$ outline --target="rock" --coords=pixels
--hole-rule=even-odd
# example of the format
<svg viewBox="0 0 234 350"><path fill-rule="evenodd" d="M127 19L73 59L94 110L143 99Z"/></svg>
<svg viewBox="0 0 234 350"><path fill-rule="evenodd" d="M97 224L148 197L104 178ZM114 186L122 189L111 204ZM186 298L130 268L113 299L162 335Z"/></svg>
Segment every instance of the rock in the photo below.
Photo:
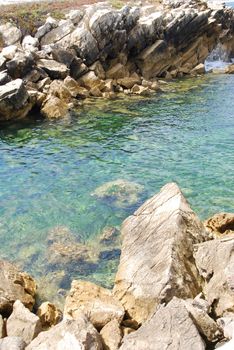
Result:
<svg viewBox="0 0 234 350"><path fill-rule="evenodd" d="M33 104L25 87L21 79L16 79L0 87L0 121L3 121L25 117L31 109Z"/></svg>
<svg viewBox="0 0 234 350"><path fill-rule="evenodd" d="M136 84L141 84L141 80L140 77L130 77L132 76L120 79L117 80L117 83L123 87L123 88L130 89Z"/></svg>
<svg viewBox="0 0 234 350"><path fill-rule="evenodd" d="M53 44L57 42L62 39L73 31L75 28L71 20L65 20L64 23L55 28L48 32L42 37L41 41L41 45L48 45Z"/></svg>
<svg viewBox="0 0 234 350"><path fill-rule="evenodd" d="M62 319L63 315L61 311L53 304L52 304L49 302L43 302L38 309L37 314L37 315L40 319L43 329L47 329L59 323Z"/></svg>
<svg viewBox="0 0 234 350"><path fill-rule="evenodd" d="M66 18L71 20L74 25L76 25L80 22L84 15L83 11L79 10L74 9L76 10L71 10L70 12L66 14Z"/></svg>
<svg viewBox="0 0 234 350"><path fill-rule="evenodd" d="M115 319L105 325L102 329L100 333L102 339L103 345L103 349L106 350L118 350L121 344L121 341L123 336L121 328L118 321Z"/></svg>
<svg viewBox="0 0 234 350"><path fill-rule="evenodd" d="M96 86L90 89L90 95L94 97L102 97L102 93L100 89Z"/></svg>
<svg viewBox="0 0 234 350"><path fill-rule="evenodd" d="M0 71L7 69L6 68L6 61L7 61L5 57L4 58L0 52Z"/></svg>
<svg viewBox="0 0 234 350"><path fill-rule="evenodd" d="M89 94L88 90L80 86L74 79L69 76L65 78L64 83L65 87L67 88L71 95L72 96L76 98L86 98L90 95Z"/></svg>
<svg viewBox="0 0 234 350"><path fill-rule="evenodd" d="M13 311L7 321L7 335L13 337L21 337L24 341L27 345L28 344L41 332L42 328L41 323L39 317L32 313L18 300L14 303L13 307Z"/></svg>
<svg viewBox="0 0 234 350"><path fill-rule="evenodd" d="M116 243L116 241L118 238L120 233L118 229L115 227L105 227L102 232L100 238L100 243L105 245L109 245L113 243Z"/></svg>
<svg viewBox="0 0 234 350"><path fill-rule="evenodd" d="M121 232L123 238L121 258L115 282L114 293L115 297L119 299L131 318L140 323L144 322L152 313L158 304L168 302L175 296L182 298L194 298L201 290L201 281L193 259L193 244L201 242L206 239L206 233L204 227L190 207L179 188L175 183L171 183L164 186L159 193L147 201L131 216L124 221Z"/></svg>
<svg viewBox="0 0 234 350"><path fill-rule="evenodd" d="M8 60L12 60L14 57L17 51L17 46L15 45L11 45L3 48L1 53L3 57L7 59Z"/></svg>
<svg viewBox="0 0 234 350"><path fill-rule="evenodd" d="M70 73L71 77L77 80L81 77L86 73L88 72L88 67L84 64L80 58L75 57L71 64L70 69Z"/></svg>
<svg viewBox="0 0 234 350"><path fill-rule="evenodd" d="M99 88L101 86L103 89L105 85L100 79L99 79L93 71L89 71L89 72L82 76L79 80L80 85L81 85L86 88L90 90L94 88L95 87Z"/></svg>
<svg viewBox="0 0 234 350"><path fill-rule="evenodd" d="M0 340L0 349L3 350L24 350L26 346L26 345L22 338L20 337L14 337L8 336Z"/></svg>
<svg viewBox="0 0 234 350"><path fill-rule="evenodd" d="M8 61L6 64L9 75L14 79L20 78L25 76L27 73L31 71L34 65L34 60L31 54L29 53L17 52L12 60Z"/></svg>
<svg viewBox="0 0 234 350"><path fill-rule="evenodd" d="M66 103L57 97L55 96L49 96L43 105L43 107L41 110L42 115L47 118L50 119L57 119L65 117L68 113L68 108L69 110L67 103Z"/></svg>
<svg viewBox="0 0 234 350"><path fill-rule="evenodd" d="M132 87L131 92L132 93L138 95L146 96L150 94L152 92L148 87L140 86L136 84Z"/></svg>
<svg viewBox="0 0 234 350"><path fill-rule="evenodd" d="M19 42L22 36L20 29L19 29L11 23L8 22L8 23L0 25L0 35L2 39L5 46L7 46L15 44Z"/></svg>
<svg viewBox="0 0 234 350"><path fill-rule="evenodd" d="M93 195L99 199L106 200L104 201L112 202L115 206L122 207L130 206L135 204L140 200L140 195L143 191L143 186L139 184L122 179L112 181L108 182L102 185L95 190L92 195Z"/></svg>
<svg viewBox="0 0 234 350"><path fill-rule="evenodd" d="M221 317L226 312L234 312L234 236L227 236L226 238L218 239L206 242L196 245L194 254L195 262L201 276L204 278L205 282L203 289L204 294L208 302L212 307L213 312L217 317Z"/></svg>
<svg viewBox="0 0 234 350"><path fill-rule="evenodd" d="M74 280L71 285L71 289L66 299L65 303L64 312L64 317L69 316L75 319L77 318L77 313L80 309L88 317L90 321L97 329L101 329L103 327L109 322L115 318L118 322L121 322L124 316L124 310L122 306L118 301L114 299L110 290L101 287L94 284L90 282L78 280Z"/></svg>
<svg viewBox="0 0 234 350"><path fill-rule="evenodd" d="M56 20L49 16L50 17L47 17L45 24L38 28L38 29L35 35L35 38L39 39L39 40L49 32L49 31L58 26L58 24Z"/></svg>
<svg viewBox="0 0 234 350"><path fill-rule="evenodd" d="M0 72L0 86L3 85L4 85L11 81L11 79L9 75L8 76L7 71L4 71Z"/></svg>
<svg viewBox="0 0 234 350"><path fill-rule="evenodd" d="M219 236L234 233L234 214L232 213L220 213L216 214L212 217L208 219L204 222L204 225L208 231L214 234Z"/></svg>
<svg viewBox="0 0 234 350"><path fill-rule="evenodd" d="M34 52L38 50L39 42L37 38L30 36L32 35L27 35L23 38L22 43L22 48L27 51L32 52Z"/></svg>
<svg viewBox="0 0 234 350"><path fill-rule="evenodd" d="M221 318L217 319L217 323L218 325L222 330L225 338L228 339L232 339L234 332L234 313L228 313L228 314Z"/></svg>
<svg viewBox="0 0 234 350"><path fill-rule="evenodd" d="M228 74L234 74L234 64L231 64L226 68L225 73Z"/></svg>
<svg viewBox="0 0 234 350"><path fill-rule="evenodd" d="M50 77L52 79L64 79L69 74L69 70L66 65L63 64L55 61L53 60L41 59L37 61L37 65L38 67L43 69Z"/></svg>
<svg viewBox="0 0 234 350"><path fill-rule="evenodd" d="M205 74L205 65L202 63L199 64L190 71L190 74L193 75L200 75Z"/></svg>
<svg viewBox="0 0 234 350"><path fill-rule="evenodd" d="M69 102L70 101L72 96L70 92L65 85L63 81L59 80L53 80L51 84L50 85L48 92L48 95L52 95L57 97L63 101Z"/></svg>
<svg viewBox="0 0 234 350"><path fill-rule="evenodd" d="M93 326L88 320L85 316L77 312L77 316L76 320L66 319L61 322L47 331L40 333L38 337L33 340L26 348L26 350L52 350L56 349L67 350L75 349L90 350L102 350L102 346L100 336Z"/></svg>
<svg viewBox="0 0 234 350"><path fill-rule="evenodd" d="M205 345L188 312L182 300L174 298L165 306L161 305L149 320L144 324L135 332L123 338L123 343L119 350L130 350L134 349L138 350L160 350L164 349L171 350L177 350L192 349L201 350L205 349Z"/></svg>
<svg viewBox="0 0 234 350"><path fill-rule="evenodd" d="M64 64L69 68L76 57L73 51L71 50L66 50L57 48L53 48L51 53L54 60L60 63Z"/></svg>
<svg viewBox="0 0 234 350"><path fill-rule="evenodd" d="M221 331L221 329L213 319L203 310L196 306L196 302L193 302L193 300L185 300L185 305L195 324L200 333L208 342L212 342L215 343L219 340L222 339L223 335Z"/></svg>
<svg viewBox="0 0 234 350"><path fill-rule="evenodd" d="M106 76L106 74L100 61L96 61L93 65L88 68L91 69L89 70L94 71L94 72L97 77L102 80L105 80Z"/></svg>
<svg viewBox="0 0 234 350"><path fill-rule="evenodd" d="M5 322L1 315L0 316L0 339L6 337L6 331Z"/></svg>
<svg viewBox="0 0 234 350"><path fill-rule="evenodd" d="M128 70L123 64L119 63L115 65L108 70L107 70L106 74L106 78L109 79L123 79L129 77L129 72Z"/></svg>

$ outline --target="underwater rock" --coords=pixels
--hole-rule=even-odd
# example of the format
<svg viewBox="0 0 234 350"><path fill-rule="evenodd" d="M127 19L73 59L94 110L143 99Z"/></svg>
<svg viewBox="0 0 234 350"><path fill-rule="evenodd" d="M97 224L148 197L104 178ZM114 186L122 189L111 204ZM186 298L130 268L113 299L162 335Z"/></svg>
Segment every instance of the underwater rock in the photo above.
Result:
<svg viewBox="0 0 234 350"><path fill-rule="evenodd" d="M75 319L77 318L77 313L80 309L87 316L90 321L98 330L105 326L109 322L115 318L119 323L122 321L125 312L120 302L113 297L111 291L95 284L90 282L79 280L74 280L71 285L71 289L65 301L64 314L65 317L71 317Z"/></svg>
<svg viewBox="0 0 234 350"><path fill-rule="evenodd" d="M131 216L124 221L121 232L123 239L120 262L115 282L114 293L115 297L119 299L131 318L140 323L144 322L154 311L156 306L161 303L169 302L175 296L182 298L193 298L202 290L202 282L194 262L193 255L193 244L202 242L208 238L204 227L196 215L190 207L179 188L175 183L169 183L162 188L160 192L146 202Z"/></svg>
<svg viewBox="0 0 234 350"><path fill-rule="evenodd" d="M43 302L38 309L37 314L38 317L40 318L41 324L44 330L45 330L57 324L61 321L63 316L62 311L61 311L53 304L49 302Z"/></svg>
<svg viewBox="0 0 234 350"><path fill-rule="evenodd" d="M205 221L204 225L208 231L216 235L221 236L221 235L234 234L234 214L232 213L218 213L213 216Z"/></svg>
<svg viewBox="0 0 234 350"><path fill-rule="evenodd" d="M144 188L143 186L137 183L122 179L112 181L108 182L102 185L95 190L92 195L93 195L99 199L113 203L116 207L125 207L130 206L136 204L139 200Z"/></svg>
<svg viewBox="0 0 234 350"><path fill-rule="evenodd" d="M115 227L105 227L101 233L100 238L100 243L108 246L109 245L114 244L116 248L117 244L119 247L120 242L116 242L120 240L120 231Z"/></svg>
<svg viewBox="0 0 234 350"><path fill-rule="evenodd" d="M8 262L1 260L0 261L0 313L3 315L9 315L12 311L13 305L16 300L20 300L26 307L32 310L35 300L34 298L36 290L36 284L34 280L33 280L31 276L24 272L20 272L15 266Z"/></svg>

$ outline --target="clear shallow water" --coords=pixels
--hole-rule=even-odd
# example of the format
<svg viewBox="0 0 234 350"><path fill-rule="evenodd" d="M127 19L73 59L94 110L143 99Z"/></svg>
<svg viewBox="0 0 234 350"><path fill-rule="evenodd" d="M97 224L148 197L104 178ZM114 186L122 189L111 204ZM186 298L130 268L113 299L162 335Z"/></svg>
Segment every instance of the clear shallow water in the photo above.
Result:
<svg viewBox="0 0 234 350"><path fill-rule="evenodd" d="M102 101L90 102L80 111L72 114L71 119L55 122L41 121L18 123L1 129L0 134L0 257L13 261L36 277L42 290L42 297L53 297L59 288L62 295L73 277L85 278L107 286L112 284L118 261L118 252L111 255L103 255L92 263L81 265L75 262L65 266L50 263L51 255L47 240L49 231L55 227L65 227L71 231L72 237L95 248L100 234L105 227L118 225L149 197L156 193L167 182L176 181L181 187L193 208L202 219L220 211L232 211L234 204L233 194L234 146L234 76L207 76L201 79L186 80L174 83L174 91L148 98L127 98L114 101ZM96 188L105 183L117 179L123 179L143 185L144 189L136 203L130 206L122 206L110 201L98 199L92 195ZM49 291L44 289L50 283Z"/></svg>

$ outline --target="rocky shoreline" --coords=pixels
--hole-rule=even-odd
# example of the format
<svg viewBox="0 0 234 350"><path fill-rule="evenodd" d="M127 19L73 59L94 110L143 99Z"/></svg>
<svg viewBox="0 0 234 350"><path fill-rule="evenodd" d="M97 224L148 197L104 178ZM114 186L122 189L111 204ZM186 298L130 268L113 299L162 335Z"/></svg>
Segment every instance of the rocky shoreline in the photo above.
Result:
<svg viewBox="0 0 234 350"><path fill-rule="evenodd" d="M233 36L234 29L233 10L222 6L213 8L205 2L194 0L188 2L165 0L155 5L133 6L127 5L119 10L113 9L109 4L104 2L85 6L78 10L70 11L63 20L57 21L49 15L45 24L38 29L34 36L28 35L23 37L21 30L10 23L4 23L0 25L0 45L2 49L0 53L0 123L25 117L32 111L39 111L42 116L51 119L64 117L70 109L78 107L83 99L90 97L115 98L118 93L142 95L147 95L161 90L160 82L161 78L171 79L189 75L199 75L205 72L204 61L218 43L224 47L228 57L232 57L234 51ZM234 69L231 65L227 72L233 73Z"/></svg>
<svg viewBox="0 0 234 350"><path fill-rule="evenodd" d="M109 290L86 281L74 280L66 298L63 312L49 302L45 302L40 305L35 304L36 292L36 282L26 273L21 272L13 265L5 261L1 261L0 278L0 350L63 349L92 349L125 350L132 349L147 350L176 349L232 349L234 337L234 254L234 214L220 213L202 223L190 207L176 183L169 183L162 188L160 192L148 200L131 216L124 221L121 232L122 238L122 252L113 290Z"/></svg>

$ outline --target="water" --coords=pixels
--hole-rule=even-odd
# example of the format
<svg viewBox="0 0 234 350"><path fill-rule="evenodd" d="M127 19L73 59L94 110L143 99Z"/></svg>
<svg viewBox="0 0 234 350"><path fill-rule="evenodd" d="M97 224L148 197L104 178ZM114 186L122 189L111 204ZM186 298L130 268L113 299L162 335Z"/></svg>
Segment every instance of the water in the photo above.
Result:
<svg viewBox="0 0 234 350"><path fill-rule="evenodd" d="M0 257L13 261L38 279L42 298L59 298L69 286L72 278L85 278L109 287L112 285L118 262L117 242L105 250L110 252L99 255L101 249L98 238L105 227L118 227L123 220L148 198L157 192L166 182L177 181L196 212L203 219L217 212L233 210L234 130L234 76L207 76L203 78L182 80L174 83L173 91L147 98L125 98L115 101L94 100L90 102L81 110L73 113L69 119L53 122L39 120L14 124L0 130ZM95 189L107 182L122 179L137 183L144 187L129 205L106 198L96 198L93 194ZM74 248L71 261L58 261L47 239L49 232L57 226L62 236L60 243ZM75 257L77 251L76 244L85 244L90 248L94 257L78 263Z"/></svg>

